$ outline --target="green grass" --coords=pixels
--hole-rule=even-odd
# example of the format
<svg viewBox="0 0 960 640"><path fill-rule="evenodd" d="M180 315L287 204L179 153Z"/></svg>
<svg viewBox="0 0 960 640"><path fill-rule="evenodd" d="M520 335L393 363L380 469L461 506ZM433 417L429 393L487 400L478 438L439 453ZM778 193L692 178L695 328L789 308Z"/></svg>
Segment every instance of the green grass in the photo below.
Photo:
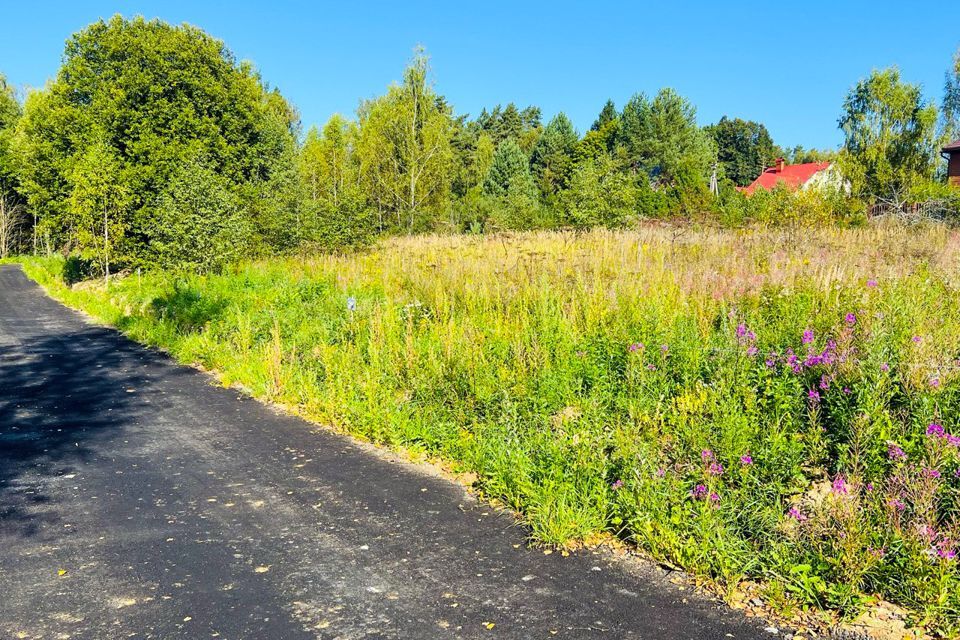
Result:
<svg viewBox="0 0 960 640"><path fill-rule="evenodd" d="M960 630L960 581L957 567L960 446L946 435L960 432L960 236L946 228L777 231L702 231L652 227L633 232L544 233L486 238L434 236L388 240L370 252L346 257L318 256L243 263L217 276L131 275L105 290L102 282L65 286L57 259L25 259L25 269L57 298L179 358L218 371L225 384L241 383L259 398L288 405L305 415L374 442L425 452L476 474L482 491L521 512L536 541L564 546L610 534L628 541L655 557L732 586L745 579L762 581L772 604L786 611L812 607L852 618L877 596L910 608L917 622L950 636ZM943 425L945 435L926 434L931 423Z"/></svg>

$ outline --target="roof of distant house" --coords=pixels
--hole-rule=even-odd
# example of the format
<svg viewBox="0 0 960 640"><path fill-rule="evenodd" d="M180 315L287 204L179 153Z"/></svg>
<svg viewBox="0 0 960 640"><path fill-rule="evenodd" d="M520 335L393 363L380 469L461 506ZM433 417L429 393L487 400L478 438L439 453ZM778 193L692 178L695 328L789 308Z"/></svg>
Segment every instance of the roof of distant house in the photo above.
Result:
<svg viewBox="0 0 960 640"><path fill-rule="evenodd" d="M773 190L777 184L782 182L789 188L796 189L806 183L817 173L827 169L831 166L831 162L819 162L817 163L807 163L791 165L779 165L765 169L763 173L748 186L739 190L751 195L756 189Z"/></svg>
<svg viewBox="0 0 960 640"><path fill-rule="evenodd" d="M942 148L942 151L946 152L951 151L960 151L960 138L950 143Z"/></svg>

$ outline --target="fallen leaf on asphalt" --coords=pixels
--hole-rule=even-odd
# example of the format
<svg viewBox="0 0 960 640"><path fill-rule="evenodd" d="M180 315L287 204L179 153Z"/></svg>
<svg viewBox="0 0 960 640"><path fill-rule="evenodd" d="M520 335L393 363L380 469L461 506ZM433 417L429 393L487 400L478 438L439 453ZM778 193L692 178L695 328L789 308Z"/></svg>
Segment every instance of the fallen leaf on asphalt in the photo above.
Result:
<svg viewBox="0 0 960 640"><path fill-rule="evenodd" d="M495 627L495 623L491 622L482 622L483 625L486 629L491 630Z"/></svg>
<svg viewBox="0 0 960 640"><path fill-rule="evenodd" d="M259 566L255 568L255 572L258 573L264 573L269 571L270 567L271 566Z"/></svg>
<svg viewBox="0 0 960 640"><path fill-rule="evenodd" d="M62 576L66 575L67 571L63 569L59 569L57 573L59 575L57 576Z"/></svg>

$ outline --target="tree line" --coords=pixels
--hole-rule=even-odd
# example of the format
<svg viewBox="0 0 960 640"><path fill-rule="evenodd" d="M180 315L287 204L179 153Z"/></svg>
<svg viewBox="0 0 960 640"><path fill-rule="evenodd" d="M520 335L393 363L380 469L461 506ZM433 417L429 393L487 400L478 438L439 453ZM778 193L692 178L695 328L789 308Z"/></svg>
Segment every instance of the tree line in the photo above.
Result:
<svg viewBox="0 0 960 640"><path fill-rule="evenodd" d="M21 102L0 75L0 257L19 252L61 252L81 260L89 272L105 275L116 269L163 266L206 272L244 256L287 251L307 245L332 250L363 245L379 234L450 230L469 232L625 225L642 217L715 216L732 221L776 216L790 207L782 200L747 199L734 188L748 184L779 156L790 162L837 160L852 183L857 205L892 194L917 198L946 193L938 150L944 140L960 135L960 57L949 70L942 105L926 102L919 87L903 81L896 69L875 71L850 90L839 123L846 141L839 151L777 147L764 124L729 117L701 128L693 104L667 87L652 96L636 94L620 107L608 100L589 129L581 135L562 112L545 121L538 106L497 105L474 116L458 114L433 84L426 53L416 50L401 79L381 96L362 102L353 118L335 115L321 127L302 132L298 111L247 62L238 61L222 42L192 26L116 16L90 25L69 38L56 79Z"/></svg>

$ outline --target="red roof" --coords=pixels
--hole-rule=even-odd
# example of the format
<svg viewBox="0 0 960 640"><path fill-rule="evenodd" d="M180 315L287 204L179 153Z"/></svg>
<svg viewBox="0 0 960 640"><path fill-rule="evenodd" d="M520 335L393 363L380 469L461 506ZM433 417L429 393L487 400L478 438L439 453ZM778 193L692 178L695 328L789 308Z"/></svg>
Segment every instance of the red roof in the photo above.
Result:
<svg viewBox="0 0 960 640"><path fill-rule="evenodd" d="M798 188L807 182L816 174L830 167L831 162L822 162L818 163L808 163L792 165L785 165L781 171L776 167L767 168L752 184L740 190L749 195L759 188L767 190L773 190L777 184L782 182L789 188L794 189Z"/></svg>

